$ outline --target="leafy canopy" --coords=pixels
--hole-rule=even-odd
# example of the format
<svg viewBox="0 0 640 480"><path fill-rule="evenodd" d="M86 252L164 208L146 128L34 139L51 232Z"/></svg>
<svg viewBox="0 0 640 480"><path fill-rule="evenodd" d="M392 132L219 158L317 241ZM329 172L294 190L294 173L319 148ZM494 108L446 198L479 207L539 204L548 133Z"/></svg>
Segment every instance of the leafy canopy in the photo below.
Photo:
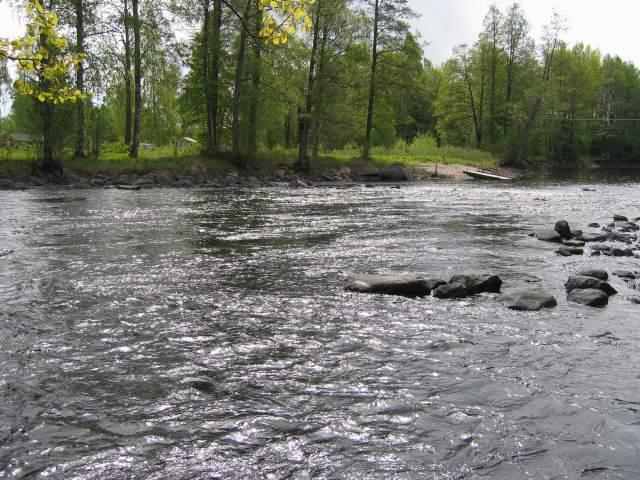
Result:
<svg viewBox="0 0 640 480"><path fill-rule="evenodd" d="M19 94L33 97L43 103L63 104L67 101L76 101L86 98L86 94L70 86L69 75L72 70L77 69L79 65L87 56L83 53L78 54L69 52L67 39L56 32L58 17L56 13L46 9L39 0L26 0L26 13L28 21L25 36L11 41L5 38L0 39L0 58L15 61L21 78L15 81L14 86ZM37 76L37 82L25 80L32 76Z"/></svg>
<svg viewBox="0 0 640 480"><path fill-rule="evenodd" d="M316 1L314 0L258 0L258 6L265 14L262 30L260 32L261 37L275 45L281 45L287 43L289 35L295 33L299 27L303 31L308 31L312 29L313 23L311 17L307 11L308 7Z"/></svg>

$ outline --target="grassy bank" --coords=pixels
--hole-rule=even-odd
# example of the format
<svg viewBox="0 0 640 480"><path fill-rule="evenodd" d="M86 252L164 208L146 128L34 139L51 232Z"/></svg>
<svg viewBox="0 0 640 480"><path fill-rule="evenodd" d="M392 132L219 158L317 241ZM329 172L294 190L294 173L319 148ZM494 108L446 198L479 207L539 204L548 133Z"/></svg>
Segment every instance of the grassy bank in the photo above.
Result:
<svg viewBox="0 0 640 480"><path fill-rule="evenodd" d="M181 173L196 169L221 172L234 169L229 157L223 155L213 158L202 156L197 146L177 150L172 146L159 147L152 151L141 149L137 160L128 159L127 147L123 145L110 145L105 147L97 158L81 159L73 158L70 152L65 152L61 155L66 169L81 174L107 173L111 175L126 174L142 174L153 171L169 171ZM431 138L418 138L414 143L410 144L401 141L390 148L377 147L371 150L371 163L378 166L384 166L399 163L409 166L427 163L466 165L488 168L497 166L497 160L489 153L476 150L453 147L438 148ZM37 170L39 151L35 148L0 150L0 176L22 177L31 175ZM249 162L250 169L261 171L270 171L281 165L293 165L297 155L297 149L275 148L261 152ZM321 154L312 160L312 168L320 170L361 162L361 151L356 146Z"/></svg>

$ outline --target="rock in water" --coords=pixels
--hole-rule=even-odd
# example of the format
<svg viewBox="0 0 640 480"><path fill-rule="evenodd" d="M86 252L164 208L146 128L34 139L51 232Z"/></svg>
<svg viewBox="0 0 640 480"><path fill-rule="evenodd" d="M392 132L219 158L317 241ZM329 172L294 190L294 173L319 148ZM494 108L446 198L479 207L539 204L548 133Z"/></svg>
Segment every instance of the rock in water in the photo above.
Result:
<svg viewBox="0 0 640 480"><path fill-rule="evenodd" d="M577 289L581 290L590 289L594 289L599 290L610 296L617 294L617 291L609 284L594 277L580 276L571 276L565 284L566 292L570 292Z"/></svg>
<svg viewBox="0 0 640 480"><path fill-rule="evenodd" d="M606 234L594 233L589 233L581 232L580 235L576 235L575 238L577 240L587 242L603 242L607 240L607 236Z"/></svg>
<svg viewBox="0 0 640 480"><path fill-rule="evenodd" d="M577 247L577 248L586 246L585 245L585 242L581 241L573 240L566 240L568 241L563 241L563 245L567 246L568 247Z"/></svg>
<svg viewBox="0 0 640 480"><path fill-rule="evenodd" d="M562 237L559 233L554 230L549 230L547 231L542 231L538 232L534 235L538 240L555 243L562 243Z"/></svg>
<svg viewBox="0 0 640 480"><path fill-rule="evenodd" d="M13 253L15 251L11 249L3 249L1 250L0 251L0 258L7 256Z"/></svg>
<svg viewBox="0 0 640 480"><path fill-rule="evenodd" d="M401 275L360 275L351 277L345 286L345 290L358 293L379 294L402 296L411 298L424 297L431 293L430 285L428 280L421 278L414 274L403 274Z"/></svg>
<svg viewBox="0 0 640 480"><path fill-rule="evenodd" d="M608 295L601 290L597 289L573 289L568 296L568 301L575 303L592 307L600 308L605 307L608 303L609 299Z"/></svg>
<svg viewBox="0 0 640 480"><path fill-rule="evenodd" d="M584 254L584 250L580 248L572 247L563 247L556 251L555 253L560 256L567 257L575 255L582 255Z"/></svg>
<svg viewBox="0 0 640 480"><path fill-rule="evenodd" d="M557 222L554 229L564 240L570 240L572 237L572 233L569 225L567 221L563 220Z"/></svg>
<svg viewBox="0 0 640 480"><path fill-rule="evenodd" d="M621 278L629 280L635 280L639 277L638 276L632 272L628 271L615 271L614 270L613 275L618 277Z"/></svg>
<svg viewBox="0 0 640 480"><path fill-rule="evenodd" d="M506 304L509 309L520 311L538 311L545 308L553 308L557 306L557 301L555 297L549 293L541 289L522 289L512 291L505 294L500 297L500 300Z"/></svg>
<svg viewBox="0 0 640 480"><path fill-rule="evenodd" d="M462 285L458 283L447 283L449 284L442 285L436 288L433 292L433 297L440 299L459 299L467 297L467 292L466 288Z"/></svg>
<svg viewBox="0 0 640 480"><path fill-rule="evenodd" d="M608 280L609 276L607 272L603 270L586 270L578 273L578 276L592 277L600 280L605 282Z"/></svg>
<svg viewBox="0 0 640 480"><path fill-rule="evenodd" d="M628 220L628 218L626 216L617 214L613 216L614 222L627 222Z"/></svg>
<svg viewBox="0 0 640 480"><path fill-rule="evenodd" d="M450 279L449 284L460 284L465 288L468 295L474 295L482 293L500 293L502 281L498 276L491 273L483 272L474 272L470 271L453 277Z"/></svg>

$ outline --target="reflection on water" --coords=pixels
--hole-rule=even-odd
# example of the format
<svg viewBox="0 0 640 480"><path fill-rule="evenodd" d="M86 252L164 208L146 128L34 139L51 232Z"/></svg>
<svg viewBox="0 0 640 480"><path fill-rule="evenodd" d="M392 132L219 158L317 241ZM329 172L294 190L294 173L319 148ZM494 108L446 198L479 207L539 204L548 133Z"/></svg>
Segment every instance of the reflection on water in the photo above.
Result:
<svg viewBox="0 0 640 480"><path fill-rule="evenodd" d="M640 412L637 368L640 361L639 309L628 300L635 285L613 280L620 293L605 311L567 305L562 285L570 273L583 268L639 270L638 259L553 256L554 248L525 235L565 217L579 229L592 222L607 223L615 212L640 217L640 187L633 183L612 184L591 182L500 185L430 183L394 188L335 190L166 190L131 192L117 190L0 192L3 220L0 229L0 250L15 250L0 260L0 475L9 478L357 478L510 479L639 478ZM490 297L454 302L355 295L341 291L341 283L350 273L415 271L444 277L473 268L493 270L504 278L506 288L536 283L555 292L560 304L556 310L529 314L511 313Z"/></svg>

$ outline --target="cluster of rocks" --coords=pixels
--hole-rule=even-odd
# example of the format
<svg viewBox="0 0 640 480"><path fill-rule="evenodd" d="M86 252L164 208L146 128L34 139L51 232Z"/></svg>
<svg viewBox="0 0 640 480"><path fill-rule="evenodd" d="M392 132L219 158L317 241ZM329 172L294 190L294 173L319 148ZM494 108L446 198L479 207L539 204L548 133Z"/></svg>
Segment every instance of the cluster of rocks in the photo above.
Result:
<svg viewBox="0 0 640 480"><path fill-rule="evenodd" d="M591 250L591 256L598 256L602 255L618 257L634 257L637 251L640 251L640 244L634 242L638 242L638 236L634 233L639 231L640 227L637 223L640 218L630 222L627 217L615 214L613 223L603 227L596 223L589 224L589 228L601 228L601 232L584 232L580 230L572 230L567 221L563 220L556 223L553 230L545 230L529 234L539 240L554 243L561 245L555 253L561 256L585 255L585 245L590 244ZM605 242L612 243L625 243L625 247L613 245L604 245Z"/></svg>
<svg viewBox="0 0 640 480"><path fill-rule="evenodd" d="M492 294L500 294L503 281L497 275L486 272L465 272L454 276L448 281L437 278L427 278L414 274L390 275L361 275L350 277L345 286L345 290L358 293L393 295L414 298L423 298L429 296L439 299L461 299L485 293ZM525 289L512 291L499 297L510 309L524 311L536 311L546 308L552 308L556 306L557 302L553 295L540 289Z"/></svg>
<svg viewBox="0 0 640 480"><path fill-rule="evenodd" d="M590 270L580 272L576 275L570 277L564 285L568 294L567 298L569 302L600 308L608 305L610 297L619 293L607 282L609 277L607 272L600 270Z"/></svg>
<svg viewBox="0 0 640 480"><path fill-rule="evenodd" d="M68 171L63 175L48 176L34 175L18 179L0 178L0 189L23 189L48 185L72 185L80 187L107 187L134 190L157 187L189 188L194 187L252 187L288 185L293 188L304 188L320 183L335 183L342 184L356 182L406 182L412 180L412 173L401 163L382 168L369 164L364 164L346 165L315 171L309 174L301 174L288 165L282 165L270 171L248 170L244 171L212 172L201 166L193 166L180 173L168 170L137 174L126 174L112 175L105 173L88 174Z"/></svg>

